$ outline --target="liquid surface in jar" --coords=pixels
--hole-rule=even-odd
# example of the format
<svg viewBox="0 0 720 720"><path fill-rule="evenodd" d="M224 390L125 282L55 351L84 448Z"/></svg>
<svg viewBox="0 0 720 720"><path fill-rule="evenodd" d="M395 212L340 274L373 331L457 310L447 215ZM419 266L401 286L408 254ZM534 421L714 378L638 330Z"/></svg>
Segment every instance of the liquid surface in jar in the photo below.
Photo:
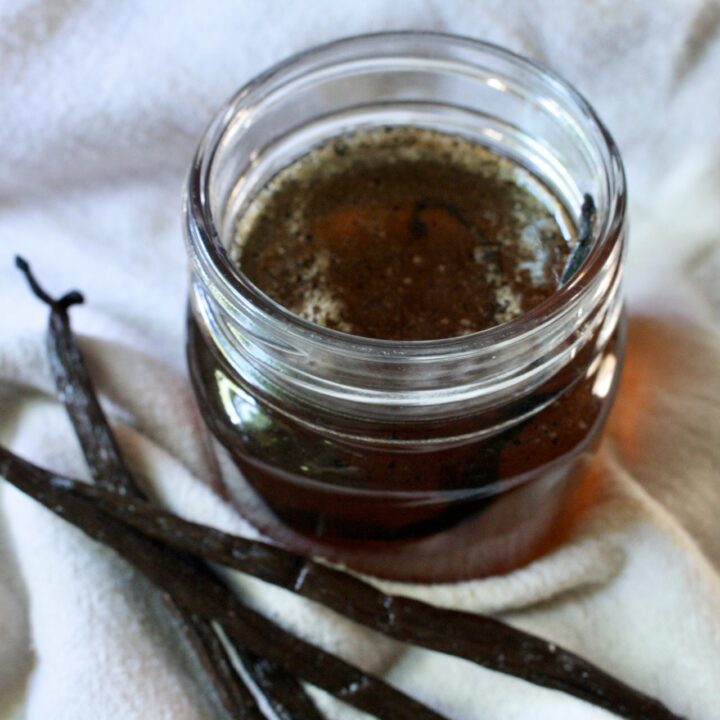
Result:
<svg viewBox="0 0 720 720"><path fill-rule="evenodd" d="M468 139L432 130L403 126L362 131L326 142L275 175L242 211L230 255L251 282L278 303L310 322L358 336L396 340L428 340L469 334L513 320L550 297L556 290L574 240L574 229L561 204L544 185L520 165Z"/></svg>

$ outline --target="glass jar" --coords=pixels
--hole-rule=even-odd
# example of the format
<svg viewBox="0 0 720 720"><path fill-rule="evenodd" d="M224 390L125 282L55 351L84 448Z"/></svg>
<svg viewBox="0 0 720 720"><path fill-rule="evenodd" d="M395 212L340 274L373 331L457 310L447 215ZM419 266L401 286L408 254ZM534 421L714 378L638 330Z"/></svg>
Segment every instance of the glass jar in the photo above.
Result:
<svg viewBox="0 0 720 720"><path fill-rule="evenodd" d="M226 473L226 490L251 521L276 540L367 572L401 579L446 580L498 572L528 561L572 510L572 498L584 480L618 382L623 342L621 279L625 239L625 179L617 148L588 103L558 76L506 50L469 39L430 33L389 33L345 39L293 57L248 84L219 113L204 136L190 170L184 205L185 232L192 272L187 352L193 385L208 426L240 473ZM326 139L368 127L408 125L463 135L519 162L545 184L579 223L584 193L592 195L596 209L591 248L578 270L546 301L511 322L471 335L431 341L385 341L348 335L307 322L271 300L248 281L226 253L237 222L256 192L276 173Z"/></svg>

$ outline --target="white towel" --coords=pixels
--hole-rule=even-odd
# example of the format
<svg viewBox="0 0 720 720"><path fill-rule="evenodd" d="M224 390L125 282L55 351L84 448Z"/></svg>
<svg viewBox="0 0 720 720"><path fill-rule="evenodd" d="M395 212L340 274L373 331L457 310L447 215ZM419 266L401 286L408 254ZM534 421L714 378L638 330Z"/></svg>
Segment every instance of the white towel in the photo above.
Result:
<svg viewBox="0 0 720 720"><path fill-rule="evenodd" d="M429 0L418 2L347 1L135 2L4 0L0 19L0 441L47 467L86 478L81 452L53 391L44 351L46 309L30 296L11 261L15 252L26 255L52 293L79 286L89 301L71 312L88 361L131 467L155 485L171 510L244 534L253 531L207 488L217 472L187 384L183 354L186 265L181 237L179 201L182 179L195 144L214 110L248 78L291 52L343 35L381 29L420 28L462 33L507 45L554 67L586 93L617 138L626 161L631 190L631 243L627 279L632 324L624 380L602 451L604 489L586 523L563 548L507 576L441 586L392 586L394 590L453 607L498 614L521 627L567 646L694 720L717 718L720 699L720 314L720 124L717 119L720 84L720 5L712 0L551 2ZM2 486L0 520L0 717L34 720L197 720L211 717L196 680L184 665L155 594L123 562L14 490ZM576 700L439 654L403 647L275 588L237 576L247 598L289 628L383 676L456 720L606 718L610 715ZM358 713L316 692L329 718L361 717Z"/></svg>

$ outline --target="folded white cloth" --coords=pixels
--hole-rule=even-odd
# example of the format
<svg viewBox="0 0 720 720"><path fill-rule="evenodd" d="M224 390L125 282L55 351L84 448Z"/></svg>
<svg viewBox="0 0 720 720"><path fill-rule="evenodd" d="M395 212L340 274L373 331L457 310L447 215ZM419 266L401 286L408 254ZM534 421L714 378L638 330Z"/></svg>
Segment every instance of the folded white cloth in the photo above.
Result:
<svg viewBox="0 0 720 720"><path fill-rule="evenodd" d="M180 230L179 193L184 172L203 127L223 100L253 74L295 50L344 34L383 29L424 28L470 34L510 46L553 66L585 91L616 136L627 163L631 190L632 241L627 275L631 314L628 358L621 392L603 445L601 490L585 523L564 547L507 576L431 587L384 585L450 607L495 613L522 627L569 647L692 719L717 718L720 694L720 408L720 129L715 113L720 81L720 5L709 0L665 2L527 3L505 1L345 2L283 3L276 0L199 3L124 3L6 0L0 12L0 315L0 441L42 464L78 476L88 476L78 445L53 391L44 350L45 308L30 296L12 265L12 254L26 254L52 292L81 287L89 303L72 311L83 348L131 468L154 485L168 507L183 515L241 533L254 532L209 489L218 472L185 377L183 348L186 265ZM145 582L120 560L12 489L0 487L0 717L34 720L194 720L211 717L195 678L185 665L161 607ZM457 720L529 718L603 718L609 714L567 697L436 653L403 647L287 593L237 575L244 597L294 631L383 676ZM358 718L360 714L316 692L329 718Z"/></svg>

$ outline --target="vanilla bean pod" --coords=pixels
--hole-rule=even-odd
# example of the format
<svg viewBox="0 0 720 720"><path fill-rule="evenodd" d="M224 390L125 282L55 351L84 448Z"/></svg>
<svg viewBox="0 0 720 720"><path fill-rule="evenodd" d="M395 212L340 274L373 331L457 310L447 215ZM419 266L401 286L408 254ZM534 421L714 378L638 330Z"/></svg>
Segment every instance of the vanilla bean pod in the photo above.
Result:
<svg viewBox="0 0 720 720"><path fill-rule="evenodd" d="M493 670L513 675L535 684L564 692L633 720L678 720L678 716L658 701L628 686L582 658L552 643L485 616L438 608L416 600L385 594L357 577L268 544L235 536L185 520L142 503L130 503L124 498L82 483L38 469L47 485L57 488L59 497L76 496L92 501L110 517L133 527L144 535L183 551L249 574L324 605L347 617L395 639L466 659ZM11 456L0 447L0 461Z"/></svg>
<svg viewBox="0 0 720 720"><path fill-rule="evenodd" d="M132 508L127 507L127 500L92 487L47 474L46 480L50 479L77 498L91 500L105 512L149 536L192 554L239 569L321 603L394 638L465 658L491 669L511 674L540 685L560 690L612 711L626 718L653 718L669 720L679 718L656 700L636 691L577 656L556 646L490 618L434 608L418 601L385 595L357 578L268 545L226 535L205 527L184 522L172 515L158 511L141 502ZM591 198L585 198L580 236L591 239L594 208ZM239 630L234 626L229 636L236 637ZM275 627L265 628L271 636Z"/></svg>
<svg viewBox="0 0 720 720"><path fill-rule="evenodd" d="M300 678L328 692L344 702L384 720L448 720L439 714L386 683L313 645L290 634L260 614L245 606L218 581L195 572L198 560L190 556L182 555L103 512L93 499L62 489L69 481L21 460L5 449L0 449L0 475L13 485L80 529L92 538L112 548L178 604L210 621L217 621L231 640L274 662ZM146 503L125 498L132 506ZM108 492L89 485L100 494Z"/></svg>
<svg viewBox="0 0 720 720"><path fill-rule="evenodd" d="M580 220L576 242L569 256L562 273L559 285L564 285L570 280L580 267L589 254L592 247L594 224L596 212L596 208L592 195L584 194Z"/></svg>
<svg viewBox="0 0 720 720"><path fill-rule="evenodd" d="M58 299L52 298L37 281L28 262L17 256L16 264L26 278L33 293L50 307L47 341L48 356L58 395L64 404L82 449L91 475L99 487L147 500L146 495L135 480L125 462L98 398L94 385L71 327L68 309L85 301L83 295L77 291L70 291ZM230 717L260 720L264 717L254 697L235 667L225 647L210 623L178 606L168 597L165 602L179 630L192 649L200 667L210 682L215 698ZM260 659L237 648L237 657L261 690L280 720L323 720L314 704L300 684L278 668L256 677L254 670ZM210 570L199 566L196 572L210 574Z"/></svg>

